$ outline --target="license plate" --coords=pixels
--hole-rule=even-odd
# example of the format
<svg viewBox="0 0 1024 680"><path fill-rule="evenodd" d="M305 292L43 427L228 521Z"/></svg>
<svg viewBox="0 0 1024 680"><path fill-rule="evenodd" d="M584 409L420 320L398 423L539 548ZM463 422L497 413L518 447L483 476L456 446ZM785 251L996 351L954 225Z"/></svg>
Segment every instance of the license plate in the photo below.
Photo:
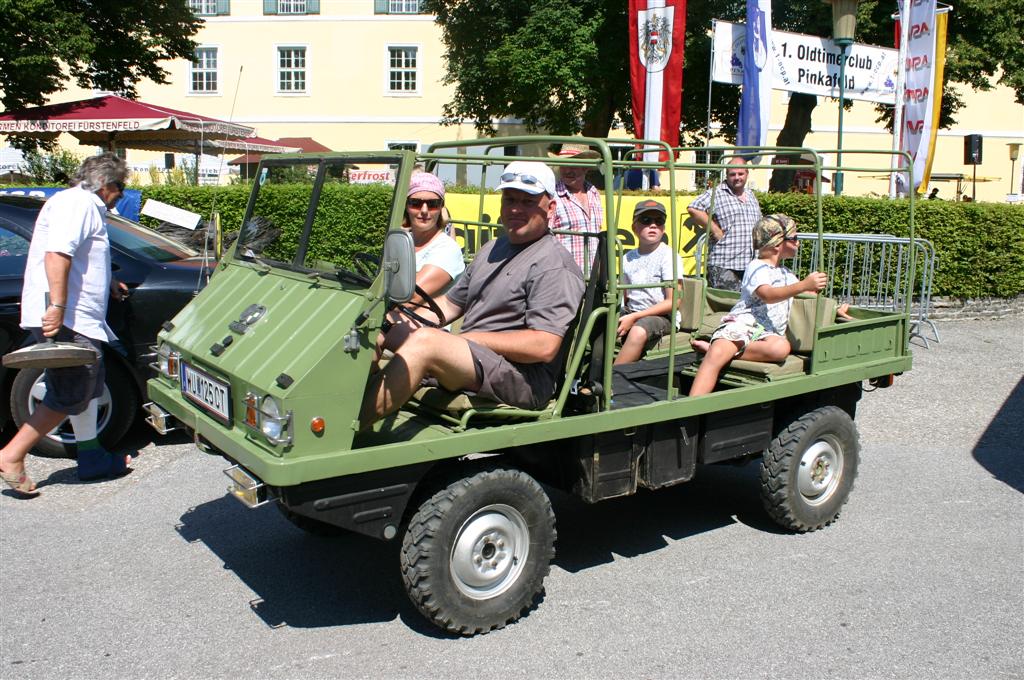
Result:
<svg viewBox="0 0 1024 680"><path fill-rule="evenodd" d="M198 369L182 361L180 372L182 394L225 424L230 424L231 418L231 406L229 385Z"/></svg>

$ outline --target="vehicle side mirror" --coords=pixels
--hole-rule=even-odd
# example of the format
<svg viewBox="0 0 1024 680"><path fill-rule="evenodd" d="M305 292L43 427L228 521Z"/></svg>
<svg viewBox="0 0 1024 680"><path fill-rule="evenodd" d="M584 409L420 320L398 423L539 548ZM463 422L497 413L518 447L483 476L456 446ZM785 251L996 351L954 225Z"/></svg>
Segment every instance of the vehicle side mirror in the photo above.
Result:
<svg viewBox="0 0 1024 680"><path fill-rule="evenodd" d="M411 234L403 230L389 232L386 237L383 252L382 267L384 274L384 287L387 298L392 302L401 303L409 302L415 291L416 264L414 243Z"/></svg>

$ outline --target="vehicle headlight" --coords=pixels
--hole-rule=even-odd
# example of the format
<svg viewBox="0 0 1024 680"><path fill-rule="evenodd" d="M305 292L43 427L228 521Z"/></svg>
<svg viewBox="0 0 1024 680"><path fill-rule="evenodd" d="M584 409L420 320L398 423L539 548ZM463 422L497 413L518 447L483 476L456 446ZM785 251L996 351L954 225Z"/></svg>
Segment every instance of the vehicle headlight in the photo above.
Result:
<svg viewBox="0 0 1024 680"><path fill-rule="evenodd" d="M269 442L275 444L287 444L292 442L291 423L292 415L291 411L283 412L282 408L274 397L267 395L263 399L260 405L260 430Z"/></svg>

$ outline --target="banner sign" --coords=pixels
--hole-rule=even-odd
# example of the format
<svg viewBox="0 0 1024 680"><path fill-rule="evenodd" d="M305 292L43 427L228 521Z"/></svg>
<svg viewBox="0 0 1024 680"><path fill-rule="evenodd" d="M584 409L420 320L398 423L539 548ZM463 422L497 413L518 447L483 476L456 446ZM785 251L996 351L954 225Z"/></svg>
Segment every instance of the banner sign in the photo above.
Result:
<svg viewBox="0 0 1024 680"><path fill-rule="evenodd" d="M686 0L629 0L630 75L635 136L639 139L659 139L673 146L678 146L682 91L682 74L686 17Z"/></svg>
<svg viewBox="0 0 1024 680"><path fill-rule="evenodd" d="M770 0L747 0L746 14L747 24L752 30L745 30L741 104L738 125L737 146L766 146L770 114L771 91L773 86L773 68L769 61L769 36L771 32L771 7Z"/></svg>
<svg viewBox="0 0 1024 680"><path fill-rule="evenodd" d="M935 74L936 14L936 0L900 0L901 19L907 22L907 41L905 53L905 93L904 116L900 149L909 153L914 162L912 186L915 191L921 185L928 162L928 150L932 135L934 107L936 100Z"/></svg>
<svg viewBox="0 0 1024 680"><path fill-rule="evenodd" d="M840 50L828 39L818 36L771 30L769 42L769 59L773 72L772 87L776 89L839 98L839 64ZM847 52L845 98L891 104L895 104L896 76L898 64L898 52L894 49L854 43ZM743 83L746 26L742 24L716 20L714 27L712 77L713 81L739 85Z"/></svg>

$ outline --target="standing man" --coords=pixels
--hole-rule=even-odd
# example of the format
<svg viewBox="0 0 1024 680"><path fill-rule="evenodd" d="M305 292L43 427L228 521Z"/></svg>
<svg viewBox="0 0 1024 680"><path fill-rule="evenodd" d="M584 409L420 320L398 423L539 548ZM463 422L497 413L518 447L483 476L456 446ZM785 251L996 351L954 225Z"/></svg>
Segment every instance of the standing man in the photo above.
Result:
<svg viewBox="0 0 1024 680"><path fill-rule="evenodd" d="M726 180L714 189L708 189L689 205L688 212L695 222L702 227L707 227L711 245L708 258L707 277L709 285L715 288L739 291L745 268L753 258L752 229L763 216L756 196L746 186L748 172L745 159L735 156L726 168ZM709 215L708 210L712 203L712 192L714 192L713 215Z"/></svg>
<svg viewBox="0 0 1024 680"><path fill-rule="evenodd" d="M554 393L559 352L564 336L577 312L584 289L582 274L570 255L549 232L548 223L554 208L555 179L552 170L540 162L514 161L501 176L501 222L507 234L484 245L448 294L435 300L448 322L465 316L460 334L423 326L418 328L404 322L395 322L387 331L386 344L396 348L394 358L368 382L359 418L363 430L377 420L399 409L429 376L447 390L472 392L485 398L527 409L539 409L546 405ZM428 310L417 310L426 317Z"/></svg>
<svg viewBox="0 0 1024 680"><path fill-rule="evenodd" d="M97 441L97 406L104 384L102 342L116 339L105 320L109 296L122 298L126 288L111 277L110 248L104 216L121 198L128 169L125 162L112 153L87 158L75 176L75 186L53 195L43 207L36 222L26 264L21 305L21 324L40 343L45 337L89 347L98 357L94 365L45 370L46 396L0 454L0 471L3 481L23 498L39 494L25 471L24 458L39 439L69 416L77 441L79 479L86 480L123 475L127 470L127 458L109 453Z"/></svg>
<svg viewBox="0 0 1024 680"><path fill-rule="evenodd" d="M595 186L586 180L587 166L559 166L559 180L555 186L555 209L549 223L551 229L568 230L589 233L599 233L604 219L600 193ZM583 272L589 273L596 249L596 240L588 237L556 234L555 238L567 248ZM600 157L599 153L582 144L563 144L556 158L595 159ZM589 263L584 255L589 252Z"/></svg>

